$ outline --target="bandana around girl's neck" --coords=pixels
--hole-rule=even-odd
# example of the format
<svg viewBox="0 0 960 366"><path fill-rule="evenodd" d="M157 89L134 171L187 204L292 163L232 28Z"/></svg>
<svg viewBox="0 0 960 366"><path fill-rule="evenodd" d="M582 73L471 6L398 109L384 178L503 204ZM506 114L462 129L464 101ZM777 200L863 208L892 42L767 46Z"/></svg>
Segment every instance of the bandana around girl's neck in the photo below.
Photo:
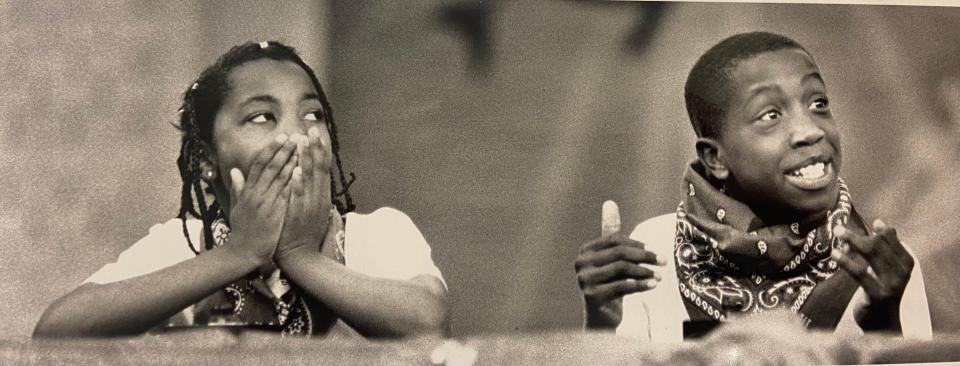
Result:
<svg viewBox="0 0 960 366"><path fill-rule="evenodd" d="M695 161L688 166L683 177L685 194L677 210L676 239L674 253L680 290L692 322L716 323L735 313L752 313L770 310L787 309L798 314L809 327L834 329L857 287L856 282L843 271L838 271L838 264L830 258L830 252L841 245L832 232L834 226L847 224L854 217L854 230L863 231L862 222L852 207L846 185L839 179L839 198L836 206L824 215L787 225L766 225L747 205L724 194L704 178L702 165Z"/></svg>
<svg viewBox="0 0 960 366"><path fill-rule="evenodd" d="M274 269L267 275L256 272L227 286L222 292L215 293L198 303L194 311L193 325L222 326L249 326L278 331L285 335L308 336L329 330L337 320L335 314L321 304L308 305L306 300L278 269ZM321 250L326 255L343 264L344 230L344 222L337 210L332 210L329 222L328 233ZM228 245L231 229L222 217L213 222L212 227L215 246Z"/></svg>

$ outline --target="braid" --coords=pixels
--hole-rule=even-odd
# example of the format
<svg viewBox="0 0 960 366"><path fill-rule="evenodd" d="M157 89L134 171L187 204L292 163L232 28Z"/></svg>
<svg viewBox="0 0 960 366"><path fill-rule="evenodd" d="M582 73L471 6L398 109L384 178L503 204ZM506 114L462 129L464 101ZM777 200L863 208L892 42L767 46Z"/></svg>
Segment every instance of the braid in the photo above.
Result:
<svg viewBox="0 0 960 366"><path fill-rule="evenodd" d="M327 122L332 144L331 148L336 165L341 190L337 191L336 183L331 176L331 194L333 203L341 213L351 212L355 209L355 205L349 192L349 188L355 180L354 172L349 173L350 179L345 178L341 160L339 153L339 146L335 124L332 110L318 82L316 86L320 94L322 105L326 111ZM345 202L342 202L335 197L343 196Z"/></svg>
<svg viewBox="0 0 960 366"><path fill-rule="evenodd" d="M294 49L278 42L271 42L247 43L234 47L220 57L217 61L202 72L194 84L184 93L178 128L182 133L181 149L177 164L182 182L180 207L177 216L182 222L183 233L191 250L197 254L201 253L190 238L187 223L188 215L201 220L203 224L204 249L211 249L215 244L212 227L214 221L221 216L220 205L215 200L208 206L205 193L213 192L212 187L201 179L201 164L207 156L206 148L213 147L213 121L230 89L228 81L229 72L246 62L264 58L269 59L294 62L306 71L318 93L325 112L332 144L332 151L336 165L336 177L331 174L331 201L342 215L356 208L348 189L355 180L355 175L349 172L349 179L345 177L340 155L336 129L330 105L314 72L299 56Z"/></svg>

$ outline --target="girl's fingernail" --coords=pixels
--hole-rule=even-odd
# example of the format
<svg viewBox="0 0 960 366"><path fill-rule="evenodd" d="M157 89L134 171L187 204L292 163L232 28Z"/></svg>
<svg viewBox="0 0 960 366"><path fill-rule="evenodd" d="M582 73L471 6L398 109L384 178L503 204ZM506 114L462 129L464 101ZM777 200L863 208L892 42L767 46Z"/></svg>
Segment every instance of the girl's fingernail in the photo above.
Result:
<svg viewBox="0 0 960 366"><path fill-rule="evenodd" d="M312 137L319 137L320 133L319 128L315 126L313 126L308 129L308 135Z"/></svg>

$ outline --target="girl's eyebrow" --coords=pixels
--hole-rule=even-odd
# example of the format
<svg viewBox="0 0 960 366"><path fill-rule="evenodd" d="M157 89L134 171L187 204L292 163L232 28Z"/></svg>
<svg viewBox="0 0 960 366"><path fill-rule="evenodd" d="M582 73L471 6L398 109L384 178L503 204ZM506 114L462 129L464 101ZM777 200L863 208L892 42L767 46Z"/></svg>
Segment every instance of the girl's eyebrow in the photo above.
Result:
<svg viewBox="0 0 960 366"><path fill-rule="evenodd" d="M277 99L269 95L258 95L248 98L242 102L239 106L241 108L251 103L256 102L264 102L274 104L278 104Z"/></svg>
<svg viewBox="0 0 960 366"><path fill-rule="evenodd" d="M314 101L321 102L320 98L318 94L313 92L309 92L304 94L301 96L301 101Z"/></svg>

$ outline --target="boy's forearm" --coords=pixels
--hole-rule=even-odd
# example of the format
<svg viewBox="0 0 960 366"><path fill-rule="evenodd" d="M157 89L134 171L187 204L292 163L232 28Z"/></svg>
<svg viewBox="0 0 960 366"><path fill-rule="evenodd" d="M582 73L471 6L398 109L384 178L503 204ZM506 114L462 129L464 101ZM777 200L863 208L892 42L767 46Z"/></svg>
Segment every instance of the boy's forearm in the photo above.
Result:
<svg viewBox="0 0 960 366"><path fill-rule="evenodd" d="M149 274L109 284L89 284L83 285L59 299L45 311L34 330L34 337L79 337L128 336L141 334L210 294L256 269L259 264L243 253L222 246L194 258Z"/></svg>
<svg viewBox="0 0 960 366"><path fill-rule="evenodd" d="M279 265L286 275L309 295L327 306L351 325L366 336L379 337L403 336L416 333L442 334L447 331L446 291L439 279L426 275L410 280L395 280L372 277L351 270L316 251L305 248L279 259Z"/></svg>

